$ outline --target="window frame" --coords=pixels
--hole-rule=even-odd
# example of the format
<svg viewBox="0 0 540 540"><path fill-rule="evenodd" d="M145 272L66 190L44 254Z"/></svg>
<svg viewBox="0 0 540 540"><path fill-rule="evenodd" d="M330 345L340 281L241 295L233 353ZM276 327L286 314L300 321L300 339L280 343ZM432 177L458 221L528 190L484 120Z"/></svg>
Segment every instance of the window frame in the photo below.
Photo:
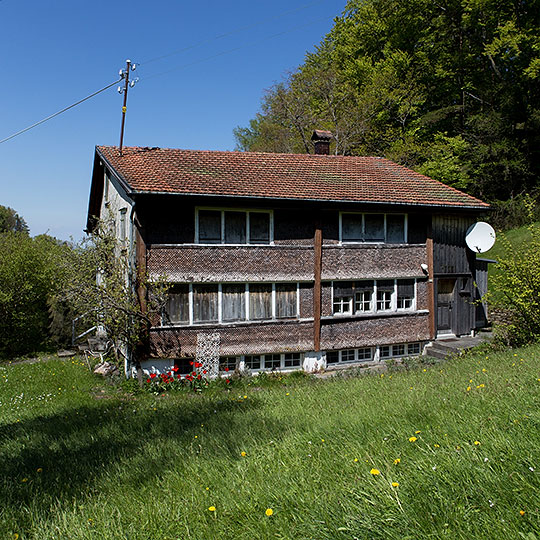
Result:
<svg viewBox="0 0 540 540"><path fill-rule="evenodd" d="M336 317L369 315L391 313L409 313L417 311L417 306L418 290L417 286L419 278L402 278L376 279L338 280L331 280L331 294L332 316ZM402 308L398 307L398 289L400 281L413 281L413 296L411 299L411 306L407 308ZM335 296L334 292L336 284L352 282L352 296ZM358 300L357 295L366 292L371 292L370 310L356 309L358 305L363 305L369 302L362 300ZM380 307L379 293L390 293L390 298L383 301L391 307L385 309L378 308ZM391 291L386 287L381 287L378 283L387 281L393 281L393 288ZM371 282L372 288L356 285ZM337 306L341 308L336 311ZM347 305L347 310L343 309Z"/></svg>
<svg viewBox="0 0 540 540"><path fill-rule="evenodd" d="M269 372L274 371L290 371L302 369L305 352L282 352L280 353L267 353L236 355L226 355L220 356L220 364L219 375L225 376L236 370L243 371L249 371L253 373ZM250 368L247 364L255 358L258 358L259 368ZM272 367L266 367L266 361L276 364ZM236 359L233 369L231 361L232 357ZM230 370L221 369L221 365L226 365ZM285 364L294 362L293 366Z"/></svg>
<svg viewBox="0 0 540 540"><path fill-rule="evenodd" d="M195 207L195 214L194 241L195 245L208 246L274 246L274 211L270 209L236 208L214 207ZM227 243L225 240L225 212L245 213L246 217L246 239L245 243ZM200 211L209 211L220 212L220 241L215 243L209 242L202 242L199 233L200 229L199 214ZM250 236L250 215L256 213L269 215L269 242L252 242Z"/></svg>
<svg viewBox="0 0 540 540"><path fill-rule="evenodd" d="M399 245L408 244L408 214L406 213L361 212L343 211L339 211L339 245L349 245L353 244L358 245L378 245L382 244L395 245ZM345 240L343 237L343 215L351 215L362 216L362 237L365 238L365 216L383 216L384 220L384 241L360 240ZM404 216L404 238L403 242L389 242L388 237L387 216Z"/></svg>
<svg viewBox="0 0 540 540"><path fill-rule="evenodd" d="M248 323L252 324L257 323L287 321L295 321L300 319L300 282L296 281L288 281L284 282L216 282L176 283L172 284L171 289L174 295L174 287L188 285L188 310L189 320L184 322L172 322L166 310L167 302L165 304L161 318L161 327L199 326L202 325L226 325ZM195 320L194 288L201 286L217 286L217 319L206 321ZM250 306L251 302L250 293L250 285L258 286L263 285L269 285L271 288L271 314L269 318L253 318L250 312ZM223 288L231 285L245 288L241 293L241 300L243 307L244 317L236 319L224 319L224 311ZM296 297L293 304L296 314L288 316L278 316L277 311L277 305L278 297L276 289L280 285L293 285Z"/></svg>

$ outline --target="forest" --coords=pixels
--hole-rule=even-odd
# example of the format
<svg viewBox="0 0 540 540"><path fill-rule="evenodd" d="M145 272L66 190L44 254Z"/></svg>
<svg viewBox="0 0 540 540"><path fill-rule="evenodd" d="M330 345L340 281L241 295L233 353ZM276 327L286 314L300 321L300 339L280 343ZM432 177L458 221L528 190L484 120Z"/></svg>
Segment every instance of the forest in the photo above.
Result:
<svg viewBox="0 0 540 540"><path fill-rule="evenodd" d="M331 31L297 69L265 92L260 110L248 125L234 130L238 150L293 153L312 153L310 138L313 129L327 129L335 135L331 152L342 155L372 155L385 157L492 203L507 208L506 214L513 213L511 202L526 194L538 197L540 158L540 3L536 0L350 0L341 16L336 18ZM521 225L519 220L507 225Z"/></svg>

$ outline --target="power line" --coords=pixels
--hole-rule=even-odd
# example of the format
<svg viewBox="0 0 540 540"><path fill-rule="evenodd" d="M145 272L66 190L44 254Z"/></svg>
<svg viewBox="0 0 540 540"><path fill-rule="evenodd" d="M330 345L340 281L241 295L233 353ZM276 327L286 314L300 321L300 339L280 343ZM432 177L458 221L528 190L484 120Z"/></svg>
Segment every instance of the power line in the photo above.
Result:
<svg viewBox="0 0 540 540"><path fill-rule="evenodd" d="M209 43L213 41L227 37L243 31L251 29L262 25L266 23L281 19L285 16L301 11L310 7L313 5L321 2L321 0L316 0L297 8L283 12L279 15L269 18L261 20L253 24L237 28L228 32L206 39L183 48L175 50L169 53L140 62L139 65L147 64L155 62L183 52L185 52Z"/></svg>
<svg viewBox="0 0 540 540"><path fill-rule="evenodd" d="M4 139L0 140L0 144L1 144L39 125L44 123L49 120L90 99L95 96L120 82L123 79L119 79L82 99L43 119L15 133Z"/></svg>
<svg viewBox="0 0 540 540"><path fill-rule="evenodd" d="M296 30L327 19L329 17L323 17L311 21L303 25L299 25L284 31L270 35L260 40L250 42L240 46L230 49L221 52L195 61L187 64L180 65L159 73L140 78L141 81L146 80L165 75L177 70L184 69L203 62L240 50L258 43L265 42L265 41L291 32Z"/></svg>

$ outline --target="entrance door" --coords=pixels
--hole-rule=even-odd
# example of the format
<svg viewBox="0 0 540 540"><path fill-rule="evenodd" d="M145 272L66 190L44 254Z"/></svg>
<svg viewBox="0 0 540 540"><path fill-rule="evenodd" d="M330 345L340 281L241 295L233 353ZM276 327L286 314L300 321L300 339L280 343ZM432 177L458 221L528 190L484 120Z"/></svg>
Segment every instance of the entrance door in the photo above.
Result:
<svg viewBox="0 0 540 540"><path fill-rule="evenodd" d="M453 333L453 321L454 299L454 291L456 283L456 278L446 278L437 280L437 330L439 334L448 334Z"/></svg>

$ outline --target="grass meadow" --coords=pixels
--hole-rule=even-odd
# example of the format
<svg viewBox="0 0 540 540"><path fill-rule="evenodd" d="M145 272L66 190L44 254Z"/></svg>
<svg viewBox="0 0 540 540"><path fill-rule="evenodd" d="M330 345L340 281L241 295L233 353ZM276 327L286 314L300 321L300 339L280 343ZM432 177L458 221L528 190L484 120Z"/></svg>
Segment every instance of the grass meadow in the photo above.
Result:
<svg viewBox="0 0 540 540"><path fill-rule="evenodd" d="M232 388L213 388L201 395L182 392L160 396L143 393L132 394L91 374L80 360L51 360L37 364L0 365L0 539L161 539L300 539L304 540L375 539L417 540L424 539L540 539L540 345L512 351L481 351L434 366L358 377L340 377L324 380L298 376L233 382Z"/></svg>

